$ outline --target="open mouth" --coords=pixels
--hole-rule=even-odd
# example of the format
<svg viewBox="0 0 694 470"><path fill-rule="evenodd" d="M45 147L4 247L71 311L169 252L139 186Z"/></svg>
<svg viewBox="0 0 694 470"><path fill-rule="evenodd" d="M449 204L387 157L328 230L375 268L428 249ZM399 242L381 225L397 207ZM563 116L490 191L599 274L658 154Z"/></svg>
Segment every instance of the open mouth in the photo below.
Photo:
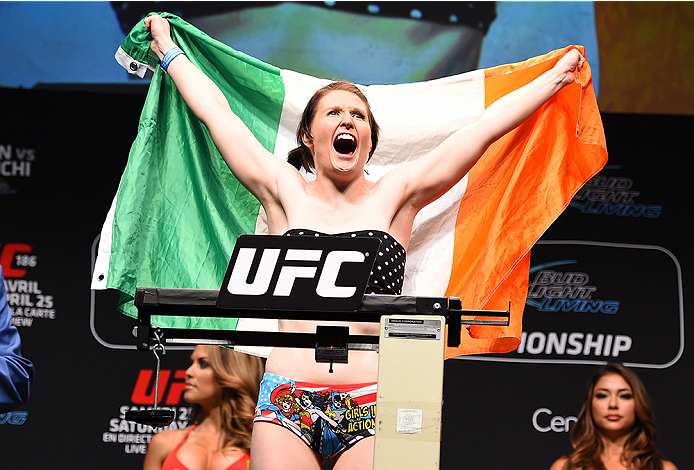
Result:
<svg viewBox="0 0 694 470"><path fill-rule="evenodd" d="M356 149L357 145L355 137L350 134L344 133L340 133L336 138L333 144L334 150L340 154L346 155L350 155L354 153Z"/></svg>

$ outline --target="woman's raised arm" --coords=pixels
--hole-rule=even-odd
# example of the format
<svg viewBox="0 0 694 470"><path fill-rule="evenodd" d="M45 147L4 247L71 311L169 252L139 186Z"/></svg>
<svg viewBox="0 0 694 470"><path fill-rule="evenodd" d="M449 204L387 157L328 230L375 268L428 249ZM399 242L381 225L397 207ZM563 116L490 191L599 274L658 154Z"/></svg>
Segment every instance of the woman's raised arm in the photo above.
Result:
<svg viewBox="0 0 694 470"><path fill-rule="evenodd" d="M167 72L173 80L179 92L191 110L210 131L213 141L233 173L242 184L262 202L276 199L276 183L280 178L280 173L294 170L289 164L275 157L261 145L240 118L234 114L219 87L187 58L184 53L169 62ZM170 35L170 26L167 20L158 15L145 18L146 29L151 32L153 39L151 48L161 60L167 52L176 47Z"/></svg>
<svg viewBox="0 0 694 470"><path fill-rule="evenodd" d="M496 140L522 123L561 89L574 81L574 72L583 66L585 59L577 50L572 49L563 56L554 67L524 86L502 97L487 108L476 121L460 129L425 156L407 165L403 165L392 172L406 181L403 197L414 207L420 208L439 197L465 176L489 146Z"/></svg>

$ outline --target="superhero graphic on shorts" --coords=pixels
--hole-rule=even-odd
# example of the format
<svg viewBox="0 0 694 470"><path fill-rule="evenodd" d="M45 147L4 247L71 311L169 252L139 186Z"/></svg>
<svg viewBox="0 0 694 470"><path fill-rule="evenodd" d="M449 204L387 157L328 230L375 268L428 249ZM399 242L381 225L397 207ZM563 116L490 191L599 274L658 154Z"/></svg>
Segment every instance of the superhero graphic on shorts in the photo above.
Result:
<svg viewBox="0 0 694 470"><path fill-rule="evenodd" d="M348 384L329 385L300 382L266 373L262 383L254 421L272 422L290 429L316 452L323 456L335 455L363 438L374 435L375 419L376 383L350 385Z"/></svg>

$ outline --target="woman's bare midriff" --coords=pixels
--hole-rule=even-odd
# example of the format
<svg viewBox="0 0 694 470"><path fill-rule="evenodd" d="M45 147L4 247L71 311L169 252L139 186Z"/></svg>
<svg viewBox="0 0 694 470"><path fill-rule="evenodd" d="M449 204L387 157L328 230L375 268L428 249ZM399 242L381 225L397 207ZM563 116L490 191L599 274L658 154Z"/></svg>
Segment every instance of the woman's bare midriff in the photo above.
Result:
<svg viewBox="0 0 694 470"><path fill-rule="evenodd" d="M269 356L266 365L267 372L293 379L308 382L330 384L338 384L372 382L377 380L378 364L378 354L374 351L364 351L352 350L348 352L348 364L333 363L333 373L329 373L330 363L316 363L314 349L294 348L281 348L275 347ZM279 326L280 331L315 333L317 324L328 324L338 326L350 326L350 334L379 335L379 324L375 323L325 322L281 320Z"/></svg>

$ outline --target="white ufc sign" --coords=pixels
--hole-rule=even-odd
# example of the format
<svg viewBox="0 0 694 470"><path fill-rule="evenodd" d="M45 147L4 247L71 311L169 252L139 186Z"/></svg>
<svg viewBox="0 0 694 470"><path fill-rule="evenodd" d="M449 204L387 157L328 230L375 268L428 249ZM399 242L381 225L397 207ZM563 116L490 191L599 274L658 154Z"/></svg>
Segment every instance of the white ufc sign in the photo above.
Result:
<svg viewBox="0 0 694 470"><path fill-rule="evenodd" d="M224 308L247 308L295 310L351 311L359 308L380 242L374 238L299 237L295 236L242 235L237 241L218 301L218 306Z"/></svg>

